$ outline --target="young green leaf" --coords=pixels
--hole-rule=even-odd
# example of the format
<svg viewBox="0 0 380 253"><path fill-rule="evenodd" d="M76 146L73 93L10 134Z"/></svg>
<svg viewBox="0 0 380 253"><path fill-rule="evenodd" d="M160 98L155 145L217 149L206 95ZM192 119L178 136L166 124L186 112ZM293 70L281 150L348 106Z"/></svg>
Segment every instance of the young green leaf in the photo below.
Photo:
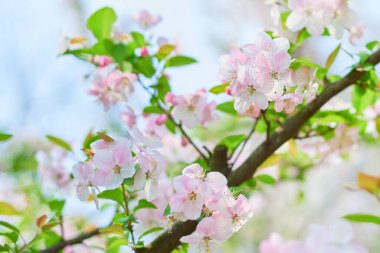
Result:
<svg viewBox="0 0 380 253"><path fill-rule="evenodd" d="M175 48L175 46L174 45L166 44L162 46L161 46L156 54L156 58L160 61L164 59L170 55Z"/></svg>
<svg viewBox="0 0 380 253"><path fill-rule="evenodd" d="M254 178L263 183L272 185L276 183L276 180L272 177L268 175L265 174L259 175Z"/></svg>
<svg viewBox="0 0 380 253"><path fill-rule="evenodd" d="M230 84L228 81L227 83L224 83L213 87L208 91L214 94L217 94L224 93L226 89Z"/></svg>
<svg viewBox="0 0 380 253"><path fill-rule="evenodd" d="M70 146L67 142L60 138L50 135L46 135L47 139L52 143L59 146L67 151L71 152L72 150Z"/></svg>
<svg viewBox="0 0 380 253"><path fill-rule="evenodd" d="M124 234L122 226L119 224L115 224L111 225L107 227L100 229L99 232L103 234L113 234L121 236L124 236Z"/></svg>
<svg viewBox="0 0 380 253"><path fill-rule="evenodd" d="M0 133L0 142L4 142L10 140L8 139L12 138L12 135L3 133Z"/></svg>
<svg viewBox="0 0 380 253"><path fill-rule="evenodd" d="M100 9L90 16L87 22L87 27L91 30L93 34L98 40L102 40L108 38L111 34L112 30L112 26L116 20L117 19L116 14L112 8L108 7L103 7L105 8Z"/></svg>
<svg viewBox="0 0 380 253"><path fill-rule="evenodd" d="M62 212L65 204L65 200L60 200L57 199L50 201L48 204L51 211L55 212L56 216L58 216L62 215Z"/></svg>
<svg viewBox="0 0 380 253"><path fill-rule="evenodd" d="M378 216L373 215L369 214L362 214L358 213L360 214L350 214L343 217L343 218L353 222L369 223L373 223L379 225L380 225L380 217Z"/></svg>
<svg viewBox="0 0 380 253"><path fill-rule="evenodd" d="M329 69L334 62L340 50L341 46L341 45L340 43L328 57L326 61L326 69Z"/></svg>
<svg viewBox="0 0 380 253"><path fill-rule="evenodd" d="M226 146L228 150L228 153L232 154L239 145L245 140L246 136L245 134L241 134L239 135L234 135L226 137L221 140L218 145Z"/></svg>
<svg viewBox="0 0 380 253"><path fill-rule="evenodd" d="M216 106L216 109L225 113L233 115L237 115L237 113L234 107L234 101L227 101L229 102L225 102L220 104Z"/></svg>
<svg viewBox="0 0 380 253"><path fill-rule="evenodd" d="M154 204L150 202L145 199L141 199L141 201L140 199L137 205L133 210L135 212L140 209L147 208L157 209L157 208Z"/></svg>
<svg viewBox="0 0 380 253"><path fill-rule="evenodd" d="M18 212L13 206L8 203L1 201L0 202L0 215L17 215L18 213Z"/></svg>
<svg viewBox="0 0 380 253"><path fill-rule="evenodd" d="M103 199L107 199L115 201L121 205L123 205L124 198L123 195L122 191L119 189L114 189L112 190L106 190L98 194L97 197Z"/></svg>
<svg viewBox="0 0 380 253"><path fill-rule="evenodd" d="M196 60L190 57L179 55L177 56L175 56L167 60L166 65L166 67L177 67L186 65L198 62Z"/></svg>

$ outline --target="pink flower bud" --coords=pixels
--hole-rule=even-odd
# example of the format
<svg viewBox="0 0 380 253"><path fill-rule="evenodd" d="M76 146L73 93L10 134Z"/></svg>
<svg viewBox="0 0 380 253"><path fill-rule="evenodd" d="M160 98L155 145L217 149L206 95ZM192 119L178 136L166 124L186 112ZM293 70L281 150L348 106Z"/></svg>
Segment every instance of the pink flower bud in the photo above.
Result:
<svg viewBox="0 0 380 253"><path fill-rule="evenodd" d="M158 125L162 125L166 122L167 118L168 117L164 114L160 114L162 115L159 115L155 121L156 124Z"/></svg>
<svg viewBox="0 0 380 253"><path fill-rule="evenodd" d="M148 49L145 47L144 47L140 49L140 53L142 57L148 56L149 54Z"/></svg>
<svg viewBox="0 0 380 253"><path fill-rule="evenodd" d="M177 97L178 96L175 96L172 92L168 92L165 97L165 103L172 104L174 106L176 106L178 104Z"/></svg>

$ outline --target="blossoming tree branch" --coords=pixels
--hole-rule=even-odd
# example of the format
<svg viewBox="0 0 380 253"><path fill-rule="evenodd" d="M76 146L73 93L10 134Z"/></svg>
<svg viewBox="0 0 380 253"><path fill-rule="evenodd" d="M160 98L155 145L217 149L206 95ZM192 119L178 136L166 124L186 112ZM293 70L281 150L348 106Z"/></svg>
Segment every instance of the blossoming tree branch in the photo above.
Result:
<svg viewBox="0 0 380 253"><path fill-rule="evenodd" d="M100 9L88 18L87 27L92 34L88 37L68 37L64 55L70 55L94 65L94 71L89 76L92 84L87 93L103 106L104 110L120 108L120 120L125 128L118 135L108 131L90 132L79 149L82 157L72 168L72 179L75 183L77 197L82 201L94 201L93 208L102 209L105 204L114 206L114 214L108 226L84 231L74 238L65 238L62 210L65 200L50 200L49 205L53 215L38 217L37 224L40 230L32 241L18 242L23 232L6 221L0 224L8 230L8 243L0 247L10 252L59 252L94 237L103 237L110 252L118 252L119 247L124 246L132 252L146 253L185 252L221 253L221 245L244 226L254 214L249 198L265 184L272 185L278 180L301 180L306 170L333 154L343 154L357 141L374 143L379 140L380 116L379 87L375 67L380 61L379 42L369 42L364 50L355 56L342 47L340 41L347 37L354 46L363 34L364 29L346 0L290 0L286 1L274 0L268 2L275 25L272 29L259 32L251 43L234 48L220 58L220 85L197 90L187 94L174 93L167 70L196 63L195 59L182 54L177 46L168 39L153 35L150 29L161 21L161 17L143 11L132 17L141 29L137 31L116 30L117 17L113 9L108 7ZM274 233L260 244L260 253L333 252L367 253L366 248L355 241L348 220L380 224L380 217L375 214L351 214L328 228L317 225L312 226L306 238L289 241ZM301 56L297 51L306 39L313 36L328 36L338 44L326 60L325 66L319 65ZM233 127L244 124L246 133L222 136L209 147L198 135L215 124L227 124L233 120ZM358 176L357 189L363 190L379 199L380 177L363 173ZM329 74L329 70L338 54L348 54L355 62L342 76ZM343 109L332 109L326 104L349 86L352 100L348 107ZM130 105L129 98L136 95L136 90L144 92L147 99L144 111L138 111ZM74 149L65 141L57 137L48 136L49 140L65 153L73 153ZM52 244L43 240L44 231L54 230L58 224L62 229L56 233L58 239ZM265 172L265 168L275 165L281 168L280 177L276 179ZM229 98L220 104L210 100L210 93ZM191 154L187 161L170 157L174 152ZM364 115L364 110L373 110L376 116L370 122ZM262 140L254 149L249 143L253 135ZM318 148L320 143L327 143L325 150ZM290 172L290 163L296 171Z"/></svg>

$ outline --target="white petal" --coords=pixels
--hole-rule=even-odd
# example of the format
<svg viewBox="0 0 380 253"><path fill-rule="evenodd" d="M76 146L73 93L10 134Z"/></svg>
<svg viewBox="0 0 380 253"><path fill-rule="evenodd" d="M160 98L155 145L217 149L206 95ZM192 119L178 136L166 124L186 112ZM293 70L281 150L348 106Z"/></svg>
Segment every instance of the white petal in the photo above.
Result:
<svg viewBox="0 0 380 253"><path fill-rule="evenodd" d="M288 17L286 21L286 25L290 31L298 31L305 27L307 23L307 20L305 16L300 13L294 12L288 16Z"/></svg>

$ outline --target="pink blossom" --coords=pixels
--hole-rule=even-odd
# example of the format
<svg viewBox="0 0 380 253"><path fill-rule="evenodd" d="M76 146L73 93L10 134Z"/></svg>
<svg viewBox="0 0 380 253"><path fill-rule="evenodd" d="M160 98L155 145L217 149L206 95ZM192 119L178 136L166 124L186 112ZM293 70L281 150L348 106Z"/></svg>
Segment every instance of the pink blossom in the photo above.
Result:
<svg viewBox="0 0 380 253"><path fill-rule="evenodd" d="M287 85L286 81L289 76L289 69L288 69L290 65L291 59L290 55L286 52L281 51L266 56L263 54L259 54L256 59L258 67L258 78L260 81L262 86L266 88L266 92L270 92L273 88L276 83L281 83L279 84Z"/></svg>
<svg viewBox="0 0 380 253"><path fill-rule="evenodd" d="M153 15L147 11L146 10L142 10L134 15L133 18L138 24L142 29L148 29L154 26L160 22L161 21L161 17L159 16Z"/></svg>
<svg viewBox="0 0 380 253"><path fill-rule="evenodd" d="M144 47L140 49L140 54L142 57L147 56L149 55L149 51L148 51L147 47Z"/></svg>
<svg viewBox="0 0 380 253"><path fill-rule="evenodd" d="M93 63L97 65L98 67L103 68L109 65L112 61L112 59L110 57L106 56L95 56L93 59Z"/></svg>
<svg viewBox="0 0 380 253"><path fill-rule="evenodd" d="M104 186L109 189L113 189L119 187L122 183L125 178L128 178L133 176L135 172L134 165L134 160L132 157L130 147L131 145L129 140L125 139L124 140L113 143L109 149L101 150L97 151L93 157L93 162L96 168L96 176L100 181L97 183L101 186Z"/></svg>
<svg viewBox="0 0 380 253"><path fill-rule="evenodd" d="M88 162L83 162L85 163L78 163L73 166L72 172L73 176L77 183L76 190L77 195L80 200L83 201L87 201L89 197L90 191L91 190L93 194L96 205L97 205L97 203L95 189L97 186L97 179L95 174L94 169L92 164Z"/></svg>
<svg viewBox="0 0 380 253"><path fill-rule="evenodd" d="M205 90L201 89L203 90L199 90L193 94L187 94L174 97L170 95L167 100L174 100L175 105L172 113L174 118L183 124L186 128L193 128L200 124L204 125L215 118L213 112L216 105L212 102L207 104L207 99Z"/></svg>
<svg viewBox="0 0 380 253"><path fill-rule="evenodd" d="M165 103L170 104L174 106L178 105L178 97L171 92L168 92L165 96Z"/></svg>
<svg viewBox="0 0 380 253"><path fill-rule="evenodd" d="M297 105L302 103L302 97L299 95L295 93L289 93L282 96L275 101L275 111L278 112L284 111L285 113L290 114L292 113Z"/></svg>
<svg viewBox="0 0 380 253"><path fill-rule="evenodd" d="M365 27L361 24L357 24L352 26L349 28L350 35L349 33L349 40L352 45L356 45L357 44L359 39L363 37L364 33L364 31Z"/></svg>
<svg viewBox="0 0 380 253"><path fill-rule="evenodd" d="M324 10L323 6L320 1L308 0L289 0L288 4L291 12L286 21L286 26L292 31L299 31L305 27L310 34L315 35L322 35L324 28L328 21L329 16L326 15L330 12Z"/></svg>
<svg viewBox="0 0 380 253"><path fill-rule="evenodd" d="M236 81L238 76L237 75L239 67L239 66L244 65L247 63L248 59L248 55L243 52L239 49L232 49L230 53L231 54L224 55L220 57L219 62L219 71L220 79L223 83L230 82L232 86L233 85L234 85Z"/></svg>
<svg viewBox="0 0 380 253"><path fill-rule="evenodd" d="M98 75L93 83L93 87L89 90L89 94L96 96L103 105L105 110L108 110L111 105L115 104L120 101L128 99L129 94L133 92L133 82L137 81L137 76L132 73L123 73L119 70L115 70L106 75L107 76Z"/></svg>
<svg viewBox="0 0 380 253"><path fill-rule="evenodd" d="M296 90L296 93L300 95L304 98L309 102L313 100L316 96L318 91L318 83L315 78L316 72L318 70L314 70L308 67L302 67L297 70L292 72L292 83L298 86Z"/></svg>
<svg viewBox="0 0 380 253"><path fill-rule="evenodd" d="M137 159L140 165L140 167L135 176L134 181L133 189L137 189L144 188L144 192L147 200L152 200L157 196L158 192L157 190L159 178L163 171L165 167L166 163L163 157L158 151L146 149L137 153Z"/></svg>
<svg viewBox="0 0 380 253"><path fill-rule="evenodd" d="M229 198L229 200L226 204L226 208L228 215L231 220L233 227L234 232L236 232L242 228L247 221L251 218L252 214L252 209L247 198L243 195L240 194L236 200L233 198Z"/></svg>
<svg viewBox="0 0 380 253"><path fill-rule="evenodd" d="M225 241L228 237L225 232L222 226L220 226L218 221L213 217L207 217L202 220L198 224L195 232L190 235L181 238L181 242L189 243L189 253L219 253L223 252L219 245L221 242Z"/></svg>
<svg viewBox="0 0 380 253"><path fill-rule="evenodd" d="M198 218L202 211L203 205L205 201L206 187L205 182L200 179L196 178L191 178L185 175L181 175L173 179L173 185L176 192L170 199L170 206L173 211L183 213L186 218L194 220Z"/></svg>
<svg viewBox="0 0 380 253"><path fill-rule="evenodd" d="M301 242L295 241L286 242L279 234L275 233L271 233L269 239L265 240L260 243L260 253L306 253L300 250L303 246Z"/></svg>
<svg viewBox="0 0 380 253"><path fill-rule="evenodd" d="M120 117L123 122L130 128L131 128L136 125L137 119L137 117L134 111L131 107L127 106L123 112L121 112Z"/></svg>
<svg viewBox="0 0 380 253"><path fill-rule="evenodd" d="M272 39L268 34L264 32L260 32L256 37L256 41L252 44L247 44L242 47L243 52L247 53L251 56L255 56L259 54L260 53L268 54L272 54L280 51L285 52L289 51L290 44L287 38L278 38Z"/></svg>
<svg viewBox="0 0 380 253"><path fill-rule="evenodd" d="M245 115L255 119L259 118L261 114L261 111L253 102L244 114Z"/></svg>
<svg viewBox="0 0 380 253"><path fill-rule="evenodd" d="M165 123L167 119L167 118L166 114L162 114L160 115L156 118L155 122L157 125L161 125L165 124Z"/></svg>
<svg viewBox="0 0 380 253"><path fill-rule="evenodd" d="M357 18L355 13L349 8L347 0L324 0L324 4L329 8L331 13L332 19L329 23L328 28L331 36L338 38L341 38L343 35L344 29L348 29L354 25L355 25Z"/></svg>

